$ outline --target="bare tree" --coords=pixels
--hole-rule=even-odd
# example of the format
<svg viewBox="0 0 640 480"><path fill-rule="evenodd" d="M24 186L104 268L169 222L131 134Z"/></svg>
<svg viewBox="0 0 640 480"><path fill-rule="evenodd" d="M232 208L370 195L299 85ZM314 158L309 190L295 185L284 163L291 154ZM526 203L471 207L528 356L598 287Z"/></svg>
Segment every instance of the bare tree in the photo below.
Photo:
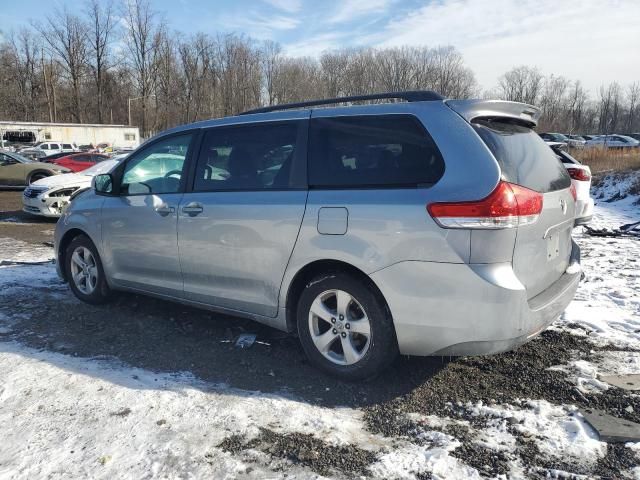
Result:
<svg viewBox="0 0 640 480"><path fill-rule="evenodd" d="M615 131L619 123L620 105L621 90L619 84L615 82L610 84L606 87L602 86L599 90L599 98L598 113L599 123L598 125L599 133L609 134Z"/></svg>
<svg viewBox="0 0 640 480"><path fill-rule="evenodd" d="M87 14L88 22L87 35L89 47L91 54L91 60L89 64L91 68L96 89L96 111L98 123L103 123L104 119L104 99L105 79L106 73L111 66L110 57L110 47L116 23L112 1L100 2L97 0L87 0Z"/></svg>
<svg viewBox="0 0 640 480"><path fill-rule="evenodd" d="M41 52L40 47L32 33L28 29L23 29L11 37L12 59L12 66L15 73L14 81L17 88L17 94L15 98L19 104L24 118L28 120L36 120L37 114L37 109L38 95L40 87L38 71L37 71L39 56Z"/></svg>
<svg viewBox="0 0 640 480"><path fill-rule="evenodd" d="M537 68L521 65L504 72L494 89L479 93L474 73L466 64L460 52L451 46L411 46L388 48L347 48L324 52L319 58L287 56L276 42L257 42L244 35L169 32L149 0L104 0L85 0L84 20L66 11L56 11L41 24L31 24L36 29L25 29L0 42L0 117L16 120L82 121L87 120L127 123L131 106L134 123L140 126L143 138L158 130L197 120L234 114L253 107L320 98L398 90L434 90L449 98L480 96L518 101L538 105L543 111L538 128L577 133L584 133L640 130L640 81L627 85L612 84L602 87L591 100L583 84L555 75L544 76ZM121 27L123 49L114 43ZM114 1L121 2L122 12L114 12Z"/></svg>
<svg viewBox="0 0 640 480"><path fill-rule="evenodd" d="M267 105L273 105L275 101L275 79L278 73L277 70L280 63L281 53L282 49L278 43L268 40L263 43L262 65L264 76L266 95Z"/></svg>
<svg viewBox="0 0 640 480"><path fill-rule="evenodd" d="M636 129L640 129L640 116L638 112L640 105L640 82L635 82L627 87L627 106L628 110L626 115L625 128L628 133L632 132Z"/></svg>
<svg viewBox="0 0 640 480"><path fill-rule="evenodd" d="M55 12L47 17L44 24L35 24L36 28L42 35L52 55L54 55L63 67L64 72L69 77L72 93L72 104L71 115L80 124L83 120L81 101L81 88L86 69L88 48L87 43L87 27L79 17L64 10Z"/></svg>
<svg viewBox="0 0 640 480"><path fill-rule="evenodd" d="M158 46L164 26L157 21L156 14L152 9L148 0L127 0L124 11L124 21L126 25L126 41L129 52L129 65L133 73L134 82L141 98L141 135L146 136L148 132L147 119L147 101L153 90L155 79L155 69L157 65Z"/></svg>
<svg viewBox="0 0 640 480"><path fill-rule="evenodd" d="M566 93L570 83L565 77L551 75L545 80L539 103L542 113L540 122L541 126L549 130L555 130L562 129L563 114L566 106Z"/></svg>

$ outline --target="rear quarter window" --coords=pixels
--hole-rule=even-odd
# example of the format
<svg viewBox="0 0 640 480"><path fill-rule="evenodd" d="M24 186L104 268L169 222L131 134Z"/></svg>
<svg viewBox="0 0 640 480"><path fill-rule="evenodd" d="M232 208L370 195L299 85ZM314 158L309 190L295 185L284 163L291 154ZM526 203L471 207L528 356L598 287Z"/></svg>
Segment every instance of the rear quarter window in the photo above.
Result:
<svg viewBox="0 0 640 480"><path fill-rule="evenodd" d="M504 121L488 119L478 119L473 122L474 128L495 157L501 169L503 180L543 193L560 190L571 187L571 180L563 164L549 146L532 130L525 126Z"/></svg>
<svg viewBox="0 0 640 480"><path fill-rule="evenodd" d="M444 161L434 142L422 125L415 117L408 115L388 115L384 116L357 116L322 118L311 119L309 146L309 186L320 188L362 188L427 187L436 183L444 174Z"/></svg>

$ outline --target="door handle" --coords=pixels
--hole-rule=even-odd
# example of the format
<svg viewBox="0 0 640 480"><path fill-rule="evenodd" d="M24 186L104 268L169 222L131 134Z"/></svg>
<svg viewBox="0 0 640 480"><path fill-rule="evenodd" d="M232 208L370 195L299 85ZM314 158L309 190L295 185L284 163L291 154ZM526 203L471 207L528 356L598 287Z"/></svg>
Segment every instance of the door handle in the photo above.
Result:
<svg viewBox="0 0 640 480"><path fill-rule="evenodd" d="M186 205L182 208L182 212L192 217L196 216L203 212L203 207L200 203L194 202L190 202L190 203Z"/></svg>
<svg viewBox="0 0 640 480"><path fill-rule="evenodd" d="M164 217L174 212L175 212L175 208L166 204L162 204L155 208L155 211L160 215Z"/></svg>

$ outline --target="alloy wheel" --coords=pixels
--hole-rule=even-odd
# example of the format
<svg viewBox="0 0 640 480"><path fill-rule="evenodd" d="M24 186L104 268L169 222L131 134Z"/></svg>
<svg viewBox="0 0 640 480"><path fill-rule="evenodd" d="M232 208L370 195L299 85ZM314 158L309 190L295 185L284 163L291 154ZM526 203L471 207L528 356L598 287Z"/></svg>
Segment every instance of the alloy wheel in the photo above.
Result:
<svg viewBox="0 0 640 480"><path fill-rule="evenodd" d="M86 295L90 295L96 289L98 281L98 269L96 261L91 251L87 247L79 246L73 252L70 263L73 282L79 291Z"/></svg>
<svg viewBox="0 0 640 480"><path fill-rule="evenodd" d="M371 341L371 330L369 318L360 303L352 295L342 290L334 289L325 291L317 296L310 308L308 322L312 340L318 351L326 358L337 365L353 365L362 359L369 349Z"/></svg>

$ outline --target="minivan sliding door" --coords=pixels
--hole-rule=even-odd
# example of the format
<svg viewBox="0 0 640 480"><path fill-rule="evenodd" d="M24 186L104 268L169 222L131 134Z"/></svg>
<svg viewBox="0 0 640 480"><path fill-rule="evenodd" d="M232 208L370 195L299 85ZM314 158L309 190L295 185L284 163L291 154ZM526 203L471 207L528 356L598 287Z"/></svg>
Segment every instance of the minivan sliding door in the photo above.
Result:
<svg viewBox="0 0 640 480"><path fill-rule="evenodd" d="M204 131L194 178L193 190L185 194L180 204L178 220L178 243L186 299L233 310L267 316L276 316L280 285L300 228L306 201L306 137L307 121L302 119L218 127Z"/></svg>

